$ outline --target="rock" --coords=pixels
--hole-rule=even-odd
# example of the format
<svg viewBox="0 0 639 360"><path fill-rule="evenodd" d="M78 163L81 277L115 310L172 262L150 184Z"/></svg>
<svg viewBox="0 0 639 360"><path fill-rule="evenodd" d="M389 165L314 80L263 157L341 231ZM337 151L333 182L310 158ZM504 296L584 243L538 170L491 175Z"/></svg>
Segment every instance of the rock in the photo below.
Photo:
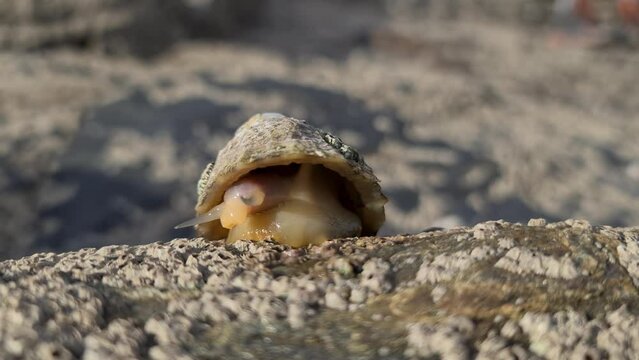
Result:
<svg viewBox="0 0 639 360"><path fill-rule="evenodd" d="M334 240L313 248L293 250L271 242L256 243L241 241L231 245L197 238L134 246L119 245L59 254L39 254L0 263L0 357L115 359L147 357L155 359L217 357L291 357L297 353L307 358L323 356L334 358L416 357L469 358L631 358L639 349L639 300L636 270L639 229L583 226L583 222L571 221L572 226L524 225L499 221L442 231L400 236ZM317 345L308 347L309 338Z"/></svg>

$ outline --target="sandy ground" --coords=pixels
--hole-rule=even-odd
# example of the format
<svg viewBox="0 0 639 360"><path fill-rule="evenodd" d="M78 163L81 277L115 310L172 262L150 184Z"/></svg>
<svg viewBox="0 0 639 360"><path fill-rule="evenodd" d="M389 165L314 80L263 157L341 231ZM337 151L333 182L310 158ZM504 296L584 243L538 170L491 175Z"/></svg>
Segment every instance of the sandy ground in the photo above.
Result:
<svg viewBox="0 0 639 360"><path fill-rule="evenodd" d="M0 227L1 258L22 256L40 250L66 250L89 246L147 243L191 234L171 230L172 226L192 215L197 177L239 124L255 112L274 111L306 119L332 131L357 148L375 170L390 201L383 234L416 232L432 225L452 226L490 219L521 221L540 216L550 219L584 218L595 224L622 226L639 224L639 90L639 53L624 47L589 49L570 44L551 45L546 28L529 28L507 21L469 17L416 19L405 14L393 19L359 3L336 6L308 1L284 15L273 8L265 16L265 25L228 40L178 42L156 57L145 59L63 47L33 52L3 51L0 55Z"/></svg>

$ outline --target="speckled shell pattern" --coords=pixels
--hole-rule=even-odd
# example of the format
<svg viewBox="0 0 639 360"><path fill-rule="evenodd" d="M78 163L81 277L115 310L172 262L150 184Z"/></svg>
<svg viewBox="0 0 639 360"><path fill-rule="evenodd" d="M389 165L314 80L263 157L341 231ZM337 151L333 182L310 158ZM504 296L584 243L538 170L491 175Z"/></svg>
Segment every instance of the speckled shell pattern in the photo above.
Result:
<svg viewBox="0 0 639 360"><path fill-rule="evenodd" d="M360 198L358 202L356 211L362 220L362 235L375 235L385 220L384 207L387 199L383 194L378 180L373 171L355 149L345 144L337 137L313 126L306 121L272 113L256 114L237 129L234 136L218 154L216 161L205 168L198 183L198 202L195 209L198 215L205 213L221 202L226 189L245 174L258 168L296 163L320 164L338 173L353 185ZM196 226L199 234L212 239L225 237L228 231L220 226L219 222L211 222Z"/></svg>

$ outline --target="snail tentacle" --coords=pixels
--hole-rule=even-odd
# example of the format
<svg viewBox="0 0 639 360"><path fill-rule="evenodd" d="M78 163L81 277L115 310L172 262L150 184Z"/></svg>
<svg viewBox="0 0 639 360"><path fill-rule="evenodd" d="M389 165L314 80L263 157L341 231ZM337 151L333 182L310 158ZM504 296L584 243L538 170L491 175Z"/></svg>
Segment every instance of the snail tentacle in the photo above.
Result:
<svg viewBox="0 0 639 360"><path fill-rule="evenodd" d="M189 227L205 223L219 219L225 203L221 203L213 208L209 212L188 220L181 223L175 226L174 229L178 229L182 228Z"/></svg>

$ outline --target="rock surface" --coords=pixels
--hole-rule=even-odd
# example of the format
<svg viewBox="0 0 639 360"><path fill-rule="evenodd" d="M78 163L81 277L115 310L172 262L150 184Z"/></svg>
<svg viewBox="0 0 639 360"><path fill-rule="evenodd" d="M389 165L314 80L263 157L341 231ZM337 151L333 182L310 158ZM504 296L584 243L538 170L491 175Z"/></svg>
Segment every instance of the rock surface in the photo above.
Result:
<svg viewBox="0 0 639 360"><path fill-rule="evenodd" d="M54 359L149 358L153 359L224 358L295 358L304 359L337 358L426 358L436 355L451 359L482 358L632 358L639 350L639 229L592 226L584 221L570 220L554 224L534 219L527 225L491 221L470 227L400 236L335 240L309 249L292 250L274 243L237 242L231 245L199 239L176 239L169 242L135 246L117 245L59 254L43 253L0 263L0 357Z"/></svg>
<svg viewBox="0 0 639 360"><path fill-rule="evenodd" d="M382 235L420 231L425 225L454 226L501 218L514 222L540 216L552 220L579 217L594 223L628 227L639 223L639 118L639 72L635 71L639 53L617 48L603 50L548 46L545 29L522 27L514 19L514 3L532 3L524 0L440 1L374 1L399 5L388 18L372 1L320 0L269 0L257 23L243 27L248 33L210 42L184 35L149 61L133 56L135 47L113 56L72 44L72 39L23 53L24 47L7 45L0 54L0 234L0 259L21 257L39 251L62 251L113 244L139 244L193 235L187 231L171 231L173 225L193 216L198 176L240 123L257 112L273 111L304 118L332 132L360 151L382 182L382 188L390 200ZM188 1L0 0L0 32L24 30L28 34L56 34L45 27L64 23L65 15L87 21L87 8L107 12L127 4L123 16L135 16L135 8L156 3L213 6L241 1ZM159 36L185 19L179 17L145 28ZM94 28L97 45L123 39ZM32 18L36 8L53 18L48 22ZM486 7L486 14L501 12L483 20L474 9ZM73 5L72 11L43 11L48 7L60 9ZM102 26L98 20L86 26ZM457 15L446 15L452 7Z"/></svg>

